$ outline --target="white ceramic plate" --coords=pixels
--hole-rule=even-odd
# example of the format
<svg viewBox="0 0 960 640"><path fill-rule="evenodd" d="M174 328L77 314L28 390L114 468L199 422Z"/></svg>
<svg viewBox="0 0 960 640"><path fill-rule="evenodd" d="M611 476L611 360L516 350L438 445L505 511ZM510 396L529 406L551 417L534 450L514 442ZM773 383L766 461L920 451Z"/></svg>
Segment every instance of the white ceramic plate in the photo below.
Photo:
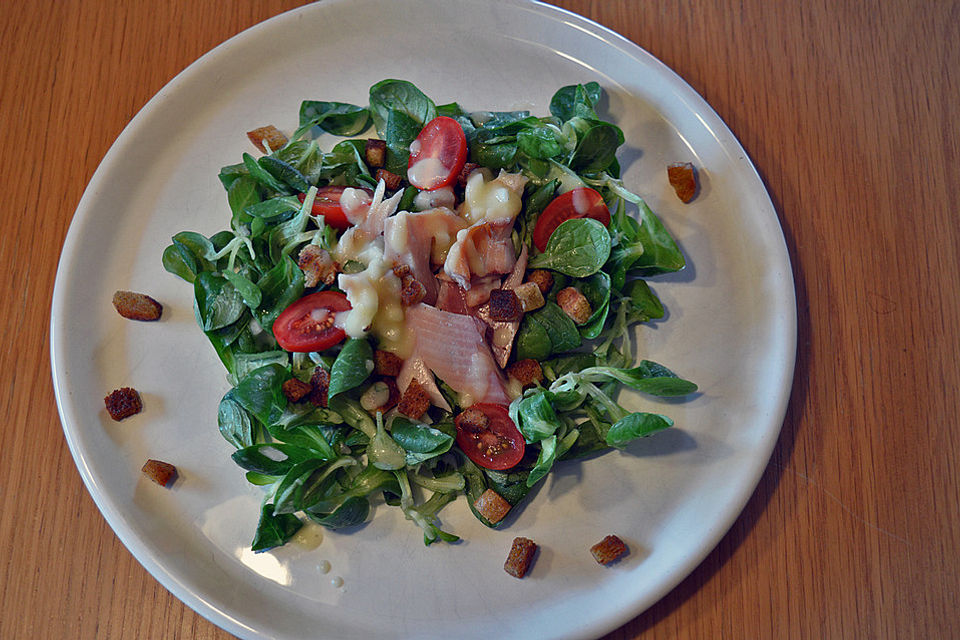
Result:
<svg viewBox="0 0 960 640"><path fill-rule="evenodd" d="M202 57L157 94L131 122L104 159L83 196L65 243L53 298L51 344L55 385L64 430L81 475L104 516L127 547L162 584L199 613L238 636L282 638L481 637L591 637L619 626L659 599L693 569L728 530L755 487L779 433L791 384L795 350L795 301L789 260L775 210L744 151L718 116L683 80L634 44L588 20L549 6L520 2L330 0L292 11L248 30ZM423 547L420 531L392 508L379 507L369 524L349 534L323 533L262 555L249 552L261 494L246 483L216 428L216 405L228 386L216 356L194 323L190 287L161 268L161 252L175 232L188 229L210 234L226 226L229 214L216 172L251 149L243 132L270 122L292 131L302 98L366 103L368 86L389 77L409 79L439 103L456 100L469 109L527 109L545 115L553 92L562 85L598 80L607 92L601 110L622 127L628 140L620 155L627 185L644 196L678 239L689 260L686 271L652 281L669 312L668 320L639 330L640 352L700 384L701 394L682 403L633 398L634 407L665 412L676 419L676 429L585 462L561 464L509 529L491 532L475 521L462 500L443 511L444 526L465 538L463 544ZM115 289L145 291L166 304L160 323L136 323L120 319L109 302ZM701 168L702 191L694 204L681 205L666 182L665 164L690 160ZM542 548L532 572L522 581L507 576L501 567L514 535L536 539ZM101 398L113 388L130 385L142 391L146 411L119 424L108 419ZM610 532L625 538L632 553L615 567L597 566L587 548ZM176 463L181 478L170 490L142 478L139 468L148 457Z"/></svg>

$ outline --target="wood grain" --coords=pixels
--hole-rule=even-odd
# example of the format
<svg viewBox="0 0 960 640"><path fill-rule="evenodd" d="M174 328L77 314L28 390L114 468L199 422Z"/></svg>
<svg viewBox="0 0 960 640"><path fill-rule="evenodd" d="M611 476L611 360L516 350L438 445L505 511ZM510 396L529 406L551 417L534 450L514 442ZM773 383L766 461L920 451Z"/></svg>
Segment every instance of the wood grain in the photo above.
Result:
<svg viewBox="0 0 960 640"><path fill-rule="evenodd" d="M960 478L955 461L960 459L960 227L957 199L960 192L960 3L950 2L811 0L800 3L735 0L680 1L566 0L555 3L611 27L664 61L703 95L741 140L771 192L791 252L799 306L798 366L784 430L757 490L732 529L698 569L652 608L608 638L960 638ZM53 395L48 356L49 307L60 248L81 193L110 144L142 105L181 69L228 37L301 2L274 0L111 2L8 0L0 4L0 121L7 136L0 162L3 200L0 263L2 267L0 415L5 417L0 477L0 638L229 638L161 588L118 542L83 487L63 438Z"/></svg>

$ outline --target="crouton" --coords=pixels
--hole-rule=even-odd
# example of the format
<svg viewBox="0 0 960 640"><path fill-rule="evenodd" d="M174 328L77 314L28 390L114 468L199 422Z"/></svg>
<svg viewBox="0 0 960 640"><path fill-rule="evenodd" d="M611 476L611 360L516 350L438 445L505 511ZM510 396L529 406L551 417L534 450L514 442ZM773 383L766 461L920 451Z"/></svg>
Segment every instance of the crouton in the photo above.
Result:
<svg viewBox="0 0 960 640"><path fill-rule="evenodd" d="M400 297L402 306L407 307L414 305L422 301L426 295L426 289L424 285L417 280L410 273L401 278L401 292Z"/></svg>
<svg viewBox="0 0 960 640"><path fill-rule="evenodd" d="M510 322L518 320L522 314L523 310L519 299L514 291L507 289L494 289L490 291L489 304L490 302L490 318L494 321Z"/></svg>
<svg viewBox="0 0 960 640"><path fill-rule="evenodd" d="M119 290L113 294L112 304L120 315L128 319L143 321L156 321L161 317L163 306L150 296L141 293Z"/></svg>
<svg viewBox="0 0 960 640"><path fill-rule="evenodd" d="M406 390L402 394L399 401L399 412L415 420L419 420L429 408L431 404L429 393L423 387L417 379L412 379Z"/></svg>
<svg viewBox="0 0 960 640"><path fill-rule="evenodd" d="M484 493L480 495L474 503L474 508L485 518L492 524L496 524L504 518L511 508L510 503L492 489L488 489Z"/></svg>
<svg viewBox="0 0 960 640"><path fill-rule="evenodd" d="M328 391L330 380L329 374L322 366L317 366L312 374L310 382L311 390L308 396L308 400L316 406L327 407L328 403Z"/></svg>
<svg viewBox="0 0 960 640"><path fill-rule="evenodd" d="M403 360L393 353L383 350L374 350L374 372L379 375L396 377L399 374L403 364Z"/></svg>
<svg viewBox="0 0 960 640"><path fill-rule="evenodd" d="M685 203L689 203L695 196L698 188L698 184L695 169L692 163L674 163L667 166L668 178L669 182L674 189L679 199Z"/></svg>
<svg viewBox="0 0 960 640"><path fill-rule="evenodd" d="M523 537L516 537L513 541L510 551L504 565L504 570L509 574L519 579L523 578L532 564L538 545L530 539Z"/></svg>
<svg viewBox="0 0 960 640"><path fill-rule="evenodd" d="M620 538L615 535L609 535L589 549L598 563L607 565L619 559L628 552L628 548Z"/></svg>
<svg viewBox="0 0 960 640"><path fill-rule="evenodd" d="M556 300L558 304L567 316L571 318L576 324L580 325L586 323L592 314L592 310L589 302L581 292L572 287L567 287L558 291Z"/></svg>
<svg viewBox="0 0 960 640"><path fill-rule="evenodd" d="M527 282L515 287L514 292L520 302L522 311L526 313L543 307L545 303L545 299L538 286L535 283Z"/></svg>
<svg viewBox="0 0 960 640"><path fill-rule="evenodd" d="M535 359L525 359L513 363L506 368L506 372L509 377L518 380L524 388L542 382L543 378L543 373L540 365Z"/></svg>
<svg viewBox="0 0 960 640"><path fill-rule="evenodd" d="M392 268L393 273L397 278L402 280L406 276L411 275L411 270L410 266L406 264L401 263L399 264L395 264Z"/></svg>
<svg viewBox="0 0 960 640"><path fill-rule="evenodd" d="M487 429L489 425L489 417L481 410L474 408L467 408L457 416L456 421L457 427L471 433L476 433Z"/></svg>
<svg viewBox="0 0 960 640"><path fill-rule="evenodd" d="M542 295L546 295L552 288L554 284L554 279L552 275L548 270L542 269L536 269L527 273L527 282L535 283L539 289Z"/></svg>
<svg viewBox="0 0 960 640"><path fill-rule="evenodd" d="M281 148L287 144L288 138L273 125L268 125L250 131L246 134L248 138L257 148L261 153L271 153Z"/></svg>
<svg viewBox="0 0 960 640"><path fill-rule="evenodd" d="M106 408L111 418L116 421L119 421L141 412L143 407L139 393L135 389L128 387L123 387L113 391L104 398Z"/></svg>
<svg viewBox="0 0 960 640"><path fill-rule="evenodd" d="M383 180L387 190L394 191L399 188L403 179L402 176L396 174L381 168L376 170L375 178L377 182Z"/></svg>
<svg viewBox="0 0 960 640"><path fill-rule="evenodd" d="M460 187L465 187L470 174L481 167L478 163L466 162L458 176L457 183Z"/></svg>
<svg viewBox="0 0 960 640"><path fill-rule="evenodd" d="M310 394L313 388L310 384L295 378L291 378L282 384L282 392L289 401L295 403L299 402L309 394Z"/></svg>
<svg viewBox="0 0 960 640"><path fill-rule="evenodd" d="M174 481L177 476L177 471L174 465L154 459L148 459L141 469L144 474L153 481L162 486L168 486Z"/></svg>
<svg viewBox="0 0 960 640"><path fill-rule="evenodd" d="M365 141L364 152L365 160L368 166L372 168L380 168L384 166L386 153L386 141L378 139L369 139Z"/></svg>
<svg viewBox="0 0 960 640"><path fill-rule="evenodd" d="M335 282L340 266L333 260L328 251L314 244L308 244L301 249L298 257L297 264L304 274L304 287L314 287L321 283L329 286Z"/></svg>

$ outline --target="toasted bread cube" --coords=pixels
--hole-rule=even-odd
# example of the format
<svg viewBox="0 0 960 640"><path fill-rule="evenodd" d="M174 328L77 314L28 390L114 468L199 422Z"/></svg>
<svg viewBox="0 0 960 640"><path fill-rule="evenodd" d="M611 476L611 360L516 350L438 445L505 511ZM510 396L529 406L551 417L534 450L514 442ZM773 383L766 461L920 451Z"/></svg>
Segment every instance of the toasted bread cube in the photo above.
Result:
<svg viewBox="0 0 960 640"><path fill-rule="evenodd" d="M400 297L402 306L407 307L414 305L422 301L426 295L426 287L411 274L407 274L401 278L401 292Z"/></svg>
<svg viewBox="0 0 960 640"><path fill-rule="evenodd" d="M510 551L503 567L507 573L519 579L523 578L532 564L538 545L530 539L523 537L516 537L513 541Z"/></svg>
<svg viewBox="0 0 960 640"><path fill-rule="evenodd" d="M290 402L297 403L310 394L313 388L310 384L295 378L291 378L282 384L282 391L285 396Z"/></svg>
<svg viewBox="0 0 960 640"><path fill-rule="evenodd" d="M620 538L615 535L607 535L598 543L592 546L590 550L592 554L598 563L606 565L616 561L627 553L628 549L626 545Z"/></svg>
<svg viewBox="0 0 960 640"><path fill-rule="evenodd" d="M372 168L380 168L384 166L386 153L386 141L378 139L368 139L365 143L364 150L365 160L368 166Z"/></svg>
<svg viewBox="0 0 960 640"><path fill-rule="evenodd" d="M169 486L177 476L177 471L174 465L154 459L148 459L141 469L144 474L153 481L162 486Z"/></svg>
<svg viewBox="0 0 960 640"><path fill-rule="evenodd" d="M511 508L510 503L492 489L488 489L478 497L474 504L474 508L491 523L495 524L501 521L507 514Z"/></svg>
<svg viewBox="0 0 960 640"><path fill-rule="evenodd" d="M679 199L685 203L689 203L695 196L697 191L698 186L695 169L692 163L675 163L668 165L667 170L669 182L674 189Z"/></svg>
<svg viewBox="0 0 960 640"><path fill-rule="evenodd" d="M543 296L546 296L552 288L554 284L554 278L550 271L543 269L536 269L527 273L527 282L535 283Z"/></svg>
<svg viewBox="0 0 960 640"><path fill-rule="evenodd" d="M513 363L506 368L506 372L509 377L517 380L525 387L532 386L543 381L543 373L539 362L533 359L525 359Z"/></svg>
<svg viewBox="0 0 960 640"><path fill-rule="evenodd" d="M403 179L400 175L391 172L381 168L376 170L375 178L378 182L383 180L387 190L394 191L398 189Z"/></svg>
<svg viewBox="0 0 960 640"><path fill-rule="evenodd" d="M401 396L399 403L399 412L415 420L419 420L430 407L431 403L429 394L415 378L410 381L410 383Z"/></svg>
<svg viewBox="0 0 960 640"><path fill-rule="evenodd" d="M545 305L545 299L538 286L532 282L527 282L515 287L514 292L520 302L522 310L525 313L541 308Z"/></svg>
<svg viewBox="0 0 960 640"><path fill-rule="evenodd" d="M311 390L307 399L316 406L324 407L328 407L328 392L330 380L330 375L323 367L317 366L312 374L310 383Z"/></svg>
<svg viewBox="0 0 960 640"><path fill-rule="evenodd" d="M374 372L379 375L395 377L399 374L403 364L403 360L394 353L380 349L374 351Z"/></svg>
<svg viewBox="0 0 960 640"><path fill-rule="evenodd" d="M475 408L467 408L457 416L456 423L458 427L472 433L476 433L484 430L488 428L490 419L483 411Z"/></svg>
<svg viewBox="0 0 960 640"><path fill-rule="evenodd" d="M139 394L135 389L128 387L123 387L113 391L104 398L106 408L111 418L116 421L119 421L136 414L142 411L142 401Z"/></svg>
<svg viewBox="0 0 960 640"><path fill-rule="evenodd" d="M512 322L518 320L523 312L522 306L518 297L514 291L507 289L494 289L490 291L489 304L490 302L490 318L494 321Z"/></svg>
<svg viewBox="0 0 960 640"><path fill-rule="evenodd" d="M585 296L578 290L572 287L566 287L557 293L557 303L568 317L579 325L586 323L592 314L592 310L589 302Z"/></svg>
<svg viewBox="0 0 960 640"><path fill-rule="evenodd" d="M304 287L314 287L321 283L331 286L335 281L340 266L333 260L328 251L315 244L306 244L299 253L297 263L299 267L304 273Z"/></svg>
<svg viewBox="0 0 960 640"><path fill-rule="evenodd" d="M112 304L120 315L128 319L143 321L157 321L162 315L162 305L151 297L145 294L128 291L118 290L113 294Z"/></svg>
<svg viewBox="0 0 960 640"><path fill-rule="evenodd" d="M248 139L263 153L271 153L281 148L287 144L288 138L273 125L267 125L247 132Z"/></svg>

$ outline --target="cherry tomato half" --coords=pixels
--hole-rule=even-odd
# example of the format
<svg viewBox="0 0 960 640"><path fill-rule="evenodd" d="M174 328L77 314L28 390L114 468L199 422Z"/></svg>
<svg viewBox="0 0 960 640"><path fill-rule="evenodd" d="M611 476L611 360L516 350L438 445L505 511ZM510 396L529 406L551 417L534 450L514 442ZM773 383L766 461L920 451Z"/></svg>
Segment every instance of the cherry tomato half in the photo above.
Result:
<svg viewBox="0 0 960 640"><path fill-rule="evenodd" d="M475 464L493 470L505 470L513 467L523 458L525 447L524 438L510 417L506 406L488 403L479 403L473 405L456 417L455 422L457 430L456 440L458 445ZM486 426L479 426L471 417L471 410L479 410L486 418Z"/></svg>
<svg viewBox="0 0 960 640"><path fill-rule="evenodd" d="M408 166L408 180L411 185L423 190L431 190L447 186L453 183L464 166L467 156L468 148L464 132L459 123L451 117L438 116L425 125L423 129L411 145Z"/></svg>
<svg viewBox="0 0 960 640"><path fill-rule="evenodd" d="M281 347L287 351L296 352L322 351L342 341L345 337L344 330L333 325L335 313L352 309L351 305L343 293L331 291L320 291L303 297L286 308L276 319L272 328L274 336Z"/></svg>
<svg viewBox="0 0 960 640"><path fill-rule="evenodd" d="M602 197L597 191L587 187L579 187L563 193L550 202L538 218L533 233L533 241L539 251L545 252L550 237L559 225L569 219L589 217L595 219L606 226L610 225L610 213Z"/></svg>
<svg viewBox="0 0 960 640"><path fill-rule="evenodd" d="M340 203L341 197L347 186L326 186L318 189L312 208L312 215L323 215L326 224L339 230L344 230L352 225ZM301 203L305 200L306 194L301 193L297 195ZM372 197L373 192L368 189L360 189Z"/></svg>

